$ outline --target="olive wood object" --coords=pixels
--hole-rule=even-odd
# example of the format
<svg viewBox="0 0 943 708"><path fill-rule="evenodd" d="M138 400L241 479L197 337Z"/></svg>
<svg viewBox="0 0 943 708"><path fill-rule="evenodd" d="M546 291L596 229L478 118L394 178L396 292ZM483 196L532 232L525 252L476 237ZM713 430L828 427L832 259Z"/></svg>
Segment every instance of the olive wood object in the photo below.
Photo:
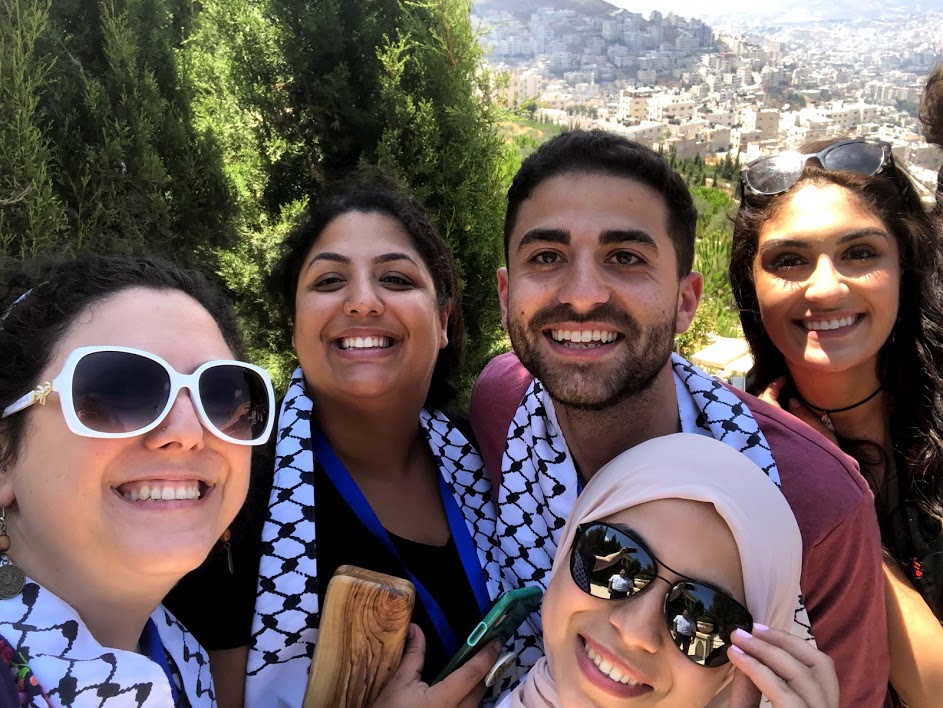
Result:
<svg viewBox="0 0 943 708"><path fill-rule="evenodd" d="M347 565L338 568L328 585L303 708L369 708L373 703L401 662L415 599L414 585L407 580Z"/></svg>

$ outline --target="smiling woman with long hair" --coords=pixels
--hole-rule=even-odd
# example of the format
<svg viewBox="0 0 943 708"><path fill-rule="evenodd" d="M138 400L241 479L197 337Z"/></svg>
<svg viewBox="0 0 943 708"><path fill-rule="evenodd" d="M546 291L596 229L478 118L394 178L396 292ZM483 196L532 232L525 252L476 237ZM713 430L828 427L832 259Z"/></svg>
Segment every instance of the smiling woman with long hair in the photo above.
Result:
<svg viewBox="0 0 943 708"><path fill-rule="evenodd" d="M749 379L751 391L792 411L856 458L873 491L886 554L886 586L893 685L910 706L933 705L939 694L927 693L927 687L943 686L943 637L938 620L943 618L943 280L940 273L943 244L911 181L894 161L889 144L863 140L840 140L808 144L797 153L784 153L754 161L743 170L741 206L736 219L729 276L755 363Z"/></svg>
<svg viewBox="0 0 943 708"><path fill-rule="evenodd" d="M236 590L225 569L211 583L240 595L239 607L214 627L193 629L209 648L227 653L232 667L218 682L240 704L244 674L247 705L301 705L328 583L339 565L352 565L412 580L418 591L413 618L425 637L424 678L434 678L490 607L491 593L483 568L495 525L491 481L461 419L442 412L456 397L453 379L458 370L465 337L455 265L445 242L422 209L383 175L371 172L337 185L316 200L283 244L282 258L273 281L285 308L298 363L280 410L273 459L259 457L257 468L261 491L247 507L258 522L247 540L233 545L238 566L249 569ZM478 675L466 686L452 677L430 688L413 683L404 705L475 703L479 694L464 698L487 671L490 648L470 663ZM192 589L174 600L189 606L185 616L206 620L201 593Z"/></svg>

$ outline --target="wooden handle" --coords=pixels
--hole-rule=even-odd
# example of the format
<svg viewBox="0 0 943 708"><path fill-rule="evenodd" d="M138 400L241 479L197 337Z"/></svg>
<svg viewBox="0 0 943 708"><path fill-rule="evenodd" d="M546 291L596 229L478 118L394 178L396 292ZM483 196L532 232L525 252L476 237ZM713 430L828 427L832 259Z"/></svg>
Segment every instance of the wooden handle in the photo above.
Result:
<svg viewBox="0 0 943 708"><path fill-rule="evenodd" d="M415 599L415 588L408 580L345 565L338 568L328 585L303 708L369 708L401 662Z"/></svg>

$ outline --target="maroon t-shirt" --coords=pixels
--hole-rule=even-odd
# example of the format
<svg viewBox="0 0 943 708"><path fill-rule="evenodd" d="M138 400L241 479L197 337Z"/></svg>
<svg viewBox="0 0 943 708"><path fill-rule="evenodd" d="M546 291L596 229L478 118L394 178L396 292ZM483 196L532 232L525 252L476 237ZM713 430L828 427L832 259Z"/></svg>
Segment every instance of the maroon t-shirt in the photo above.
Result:
<svg viewBox="0 0 943 708"><path fill-rule="evenodd" d="M783 494L793 510L803 541L801 588L818 647L833 660L839 678L841 707L862 708L890 705L888 698L889 659L883 586L881 543L872 494L853 460L817 432L787 412L736 389L731 389L749 408L767 440L779 472ZM469 415L488 471L496 485L500 481L501 463L511 422L533 378L513 353L498 356L484 368L473 389Z"/></svg>

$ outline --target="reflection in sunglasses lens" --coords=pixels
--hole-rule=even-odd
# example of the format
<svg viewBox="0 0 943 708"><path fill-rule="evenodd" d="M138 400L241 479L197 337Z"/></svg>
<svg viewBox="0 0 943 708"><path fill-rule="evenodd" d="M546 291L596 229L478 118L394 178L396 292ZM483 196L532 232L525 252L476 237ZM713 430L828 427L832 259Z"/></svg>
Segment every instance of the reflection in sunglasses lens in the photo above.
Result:
<svg viewBox="0 0 943 708"><path fill-rule="evenodd" d="M200 397L207 417L219 431L228 436L240 440L253 440L262 434L268 415L268 405L266 389L263 381L257 373L241 366L231 365L219 365L204 371L199 380Z"/></svg>
<svg viewBox="0 0 943 708"><path fill-rule="evenodd" d="M873 174L880 169L884 154L882 146L869 143L852 143L837 147L825 156L824 165L826 169L837 171L844 170L858 172L864 174Z"/></svg>
<svg viewBox="0 0 943 708"><path fill-rule="evenodd" d="M785 153L767 159L750 168L748 175L750 184L758 191L765 193L777 193L785 190L795 182L802 170L803 162L799 156Z"/></svg>
<svg viewBox="0 0 943 708"><path fill-rule="evenodd" d="M121 433L142 429L154 421L164 409L169 396L170 382L168 374L159 363L133 353L104 351L91 353L82 358L75 369L72 385L73 407L78 418L89 429L105 433Z"/></svg>
<svg viewBox="0 0 943 708"><path fill-rule="evenodd" d="M574 579L576 570L580 570L585 579L585 584L580 586L583 590L598 597L611 598L608 586L610 578L624 570L628 588L616 592L624 593L615 597L634 595L645 587L654 578L656 571L654 560L636 541L627 535L609 526L598 524L588 528L581 539L570 563L574 568Z"/></svg>
<svg viewBox="0 0 943 708"><path fill-rule="evenodd" d="M694 580L681 580L671 585L665 584L664 617L676 645L693 662L709 667L720 666L728 662L726 652L731 632L738 627L752 630L752 618L745 608L725 593ZM656 579L657 562L634 538L606 524L594 524L585 528L571 553L570 566L574 582L585 592L599 598L616 600L632 596L640 592Z"/></svg>
<svg viewBox="0 0 943 708"><path fill-rule="evenodd" d="M726 594L696 582L682 582L675 586L677 593L671 593L665 605L665 618L679 648L692 660L699 664L707 666L719 666L727 663L726 649L729 645L731 632L738 627L752 628L752 619L740 605Z"/></svg>

